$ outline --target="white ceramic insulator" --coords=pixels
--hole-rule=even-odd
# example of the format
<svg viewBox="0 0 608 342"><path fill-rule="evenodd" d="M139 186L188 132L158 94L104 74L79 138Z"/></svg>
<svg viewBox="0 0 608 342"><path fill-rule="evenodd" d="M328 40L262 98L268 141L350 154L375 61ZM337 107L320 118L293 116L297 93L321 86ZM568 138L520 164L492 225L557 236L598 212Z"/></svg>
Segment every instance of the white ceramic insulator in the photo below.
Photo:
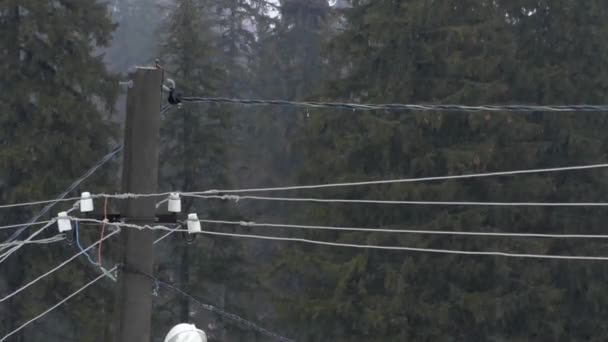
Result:
<svg viewBox="0 0 608 342"><path fill-rule="evenodd" d="M180 195L177 193L172 193L169 195L168 206L168 211L177 213L181 212L181 202Z"/></svg>
<svg viewBox="0 0 608 342"><path fill-rule="evenodd" d="M83 212L92 212L94 207L93 206L93 200L90 193L88 192L84 192L81 194L80 207L80 211Z"/></svg>
<svg viewBox="0 0 608 342"><path fill-rule="evenodd" d="M196 213L193 213L188 215L187 225L188 229L188 233L192 234L193 233L198 233L202 231L201 226L201 224L198 217Z"/></svg>
<svg viewBox="0 0 608 342"><path fill-rule="evenodd" d="M72 229L71 222L69 217L68 216L67 212L59 212L58 217L57 221L59 230L60 233L73 230Z"/></svg>

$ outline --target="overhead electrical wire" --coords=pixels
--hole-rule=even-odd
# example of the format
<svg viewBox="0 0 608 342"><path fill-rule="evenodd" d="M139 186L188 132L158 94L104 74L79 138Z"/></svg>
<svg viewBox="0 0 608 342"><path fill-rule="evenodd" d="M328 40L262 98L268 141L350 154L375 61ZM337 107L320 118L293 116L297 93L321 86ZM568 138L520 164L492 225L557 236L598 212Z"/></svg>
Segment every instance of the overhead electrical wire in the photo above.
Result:
<svg viewBox="0 0 608 342"><path fill-rule="evenodd" d="M14 335L39 319L45 316L69 300L83 291L103 278L107 276L107 274L103 273L92 280L59 302L40 314L26 322L9 333L0 339L0 342L4 342L10 337ZM27 287L18 289L17 291L9 295L11 297L22 291L26 288L32 285L36 282L43 278L39 277L40 278L33 281L26 285ZM111 273L117 270L118 266L116 266L106 271ZM119 231L115 231L115 232L109 234L104 238L106 239ZM88 248L84 251L87 251L96 245L94 244ZM9 298L3 298L0 302L4 301ZM196 301L197 304L203 304L197 301ZM160 239L154 242L156 243L160 241ZM248 322L244 318L243 321ZM228 315L233 315L231 314L225 313ZM192 300L196 300L193 297ZM173 231L169 232L172 233Z"/></svg>
<svg viewBox="0 0 608 342"><path fill-rule="evenodd" d="M0 247L1 254L0 255L0 263L4 262L9 256L13 254L23 246L26 242L33 240L37 236L44 232L47 228L53 224L53 222L50 222L30 235L27 239L23 240L19 240L19 244L9 247ZM16 240L5 242L8 243L15 241Z"/></svg>
<svg viewBox="0 0 608 342"><path fill-rule="evenodd" d="M170 109L173 107L170 105L166 105L162 107L160 111L160 114L164 114L165 113Z"/></svg>
<svg viewBox="0 0 608 342"><path fill-rule="evenodd" d="M212 305L203 303L199 300L176 286L163 281L151 275L141 271L135 270L133 271L147 277L154 282L173 291L197 304L197 305L206 310L217 314L223 317L242 325L268 337L285 342L294 342L294 340L284 337L239 316L218 308Z"/></svg>
<svg viewBox="0 0 608 342"><path fill-rule="evenodd" d="M22 330L29 325L48 314L54 310L58 307L80 293L106 276L105 274L102 274L97 277L81 287L77 290L54 305L45 311L33 318L24 323L0 339L0 342L6 341L10 337ZM108 271L111 272L115 271L117 268L116 266Z"/></svg>
<svg viewBox="0 0 608 342"><path fill-rule="evenodd" d="M172 232L188 231L186 230L177 228L173 228L163 225L139 225L130 223L118 222L112 222L111 224L116 227L132 228L137 229L143 230L144 229L165 231ZM84 223L89 223L100 224L104 221L90 218L82 218L70 217L71 221L76 221Z"/></svg>
<svg viewBox="0 0 608 342"><path fill-rule="evenodd" d="M9 256L13 254L18 250L25 244L20 243L12 247L11 247L9 251L3 252L0 256L0 263L4 262ZM57 220L50 220L49 223L32 234L24 240L20 240L21 242L25 242L33 240L34 238L42 233ZM78 202L76 202L73 207L66 212L68 213L72 212L78 208ZM7 248L0 247L0 252ZM11 240L14 241L16 240Z"/></svg>
<svg viewBox="0 0 608 342"><path fill-rule="evenodd" d="M82 247L80 239L80 226L78 221L75 221L75 224L74 229L75 235L76 245L81 252L81 254L84 254L90 263L95 266L100 266L101 264L97 262L94 261L88 252L88 249L86 250ZM103 239L103 235L100 239L100 240Z"/></svg>
<svg viewBox="0 0 608 342"><path fill-rule="evenodd" d="M552 234L538 233L490 232L468 231L421 230L411 229L362 228L309 225L278 224L268 223L259 223L243 221L201 220L199 220L203 223L230 225L237 225L247 227L259 227L284 228L314 230L348 231L353 232L386 233L432 235L474 236L481 237L499 237L522 238L543 238L566 239L608 239L608 234L591 235L579 234Z"/></svg>
<svg viewBox="0 0 608 342"><path fill-rule="evenodd" d="M48 203L54 204L78 200L81 198L79 197L74 197L70 198L60 198L47 200L35 201L19 203L12 204L0 205L0 209L15 208L17 207L32 206L43 204L50 204Z"/></svg>
<svg viewBox="0 0 608 342"><path fill-rule="evenodd" d="M0 205L0 209L35 205L51 203L52 204L77 200L81 197L65 198L66 195L72 191L85 180L95 173L98 169L104 165L109 161L117 154L122 150L123 146L119 145L110 152L103 157L93 166L79 178L72 183L64 192L54 199L11 204Z"/></svg>
<svg viewBox="0 0 608 342"><path fill-rule="evenodd" d="M24 226L10 236L8 241L14 240L33 223L39 219L44 215L58 203L68 201L73 201L80 198L71 198L67 199L65 198L68 194L76 189L81 183L92 175L100 168L108 162L124 148L121 144L103 157L101 159L79 178L73 182L70 186L53 201L52 201L46 206L30 221L30 225ZM0 205L0 209L12 207L10 205ZM35 205L31 203L41 204L40 202L32 202L23 205Z"/></svg>
<svg viewBox="0 0 608 342"><path fill-rule="evenodd" d="M606 261L608 261L608 257L580 256L558 255L532 254L525 254L505 252L493 251L486 252L482 251L467 251L443 249L420 248L396 246L366 245L347 243L341 243L299 238L293 238L242 234L224 233L218 232L202 231L201 234L230 237L253 239L269 240L287 242L297 242L324 246L382 250L395 251L400 251L417 252L439 254L461 255L474 256L493 256L513 258L551 259L566 260Z"/></svg>
<svg viewBox="0 0 608 342"><path fill-rule="evenodd" d="M181 226L180 224L179 226L168 232L155 240L153 244L156 244L163 240L172 234L176 232L182 231Z"/></svg>
<svg viewBox="0 0 608 342"><path fill-rule="evenodd" d="M392 111L431 111L454 112L565 112L604 112L608 111L608 105L590 105L586 104L576 105L486 105L472 106L449 104L401 104L397 103L387 104L368 104L354 103L332 102L301 102L281 100L269 100L245 99L218 97L181 97L181 102L194 103L229 104L252 105L264 105L309 108L319 108L340 109L369 111L369 110Z"/></svg>
<svg viewBox="0 0 608 342"><path fill-rule="evenodd" d="M251 196L227 195L220 195L222 196L212 195L208 196L204 195L194 195L184 194L184 197L189 197L205 199L232 200L238 202L244 200L279 201L280 202L298 202L321 203L338 203L361 204L378 204L401 205L428 205L451 206L498 206L513 207L526 206L549 207L608 207L608 202L480 202L458 201L418 201L396 200L385 200L333 199L311 198L275 197Z"/></svg>
<svg viewBox="0 0 608 342"><path fill-rule="evenodd" d="M0 299L0 303L1 303L11 298L33 285L52 274L71 262L78 257L92 249L103 240L106 240L120 232L120 230L116 230L111 233L107 235L103 238L93 243L86 248L75 254L68 259L41 275L24 285L10 293Z"/></svg>
<svg viewBox="0 0 608 342"><path fill-rule="evenodd" d="M364 249L371 249L393 251L402 251L426 253L456 255L479 256L492 256L514 258L548 259L567 260L606 261L608 261L608 257L596 256L561 255L539 254L516 253L497 251L468 251L445 249L423 248L399 246L369 245L333 242L300 238L295 238L285 237L244 234L227 233L204 230L196 234L230 237L288 242L298 242L325 246ZM118 226L127 228L160 230L189 232L187 229L176 230L165 226L145 226L130 224L119 223ZM206 223L234 225L254 227L261 224L256 224L252 222L236 221L200 220L201 223ZM597 237L608 238L605 236L599 236Z"/></svg>
<svg viewBox="0 0 608 342"><path fill-rule="evenodd" d="M388 184L409 183L467 179L503 176L508 176L529 174L546 173L573 171L608 168L608 163L597 164L573 166L548 168L532 169L492 172L455 175L438 176L415 178L407 178L351 182L334 183L310 185L301 185L281 187L259 188L255 188L232 190L210 190L198 192L183 192L182 195L196 195L219 194L258 192L269 192L314 189L344 187L376 185Z"/></svg>
<svg viewBox="0 0 608 342"><path fill-rule="evenodd" d="M137 193L128 193L106 194L108 193L91 194L91 199L103 199L107 198L118 199L150 198L155 197L167 196L174 192L164 192L162 193L136 194ZM67 198L46 200L42 201L17 203L15 204L0 205L0 209L14 207L31 206L43 203L48 203L55 204L64 202L77 201L81 200L81 197L73 197L71 198ZM19 226L27 225L27 224L22 224Z"/></svg>
<svg viewBox="0 0 608 342"><path fill-rule="evenodd" d="M88 247L82 250L78 253L74 255L58 265L24 285L10 293L1 298L0 299L0 303L5 301L13 297L33 285L57 271L65 266L80 256L87 253L97 245L104 240L108 239L113 236L119 233L119 230L115 230L101 239L95 242Z"/></svg>
<svg viewBox="0 0 608 342"><path fill-rule="evenodd" d="M9 247L21 244L25 245L32 244L49 244L62 241L66 239L66 238L65 234L59 234L53 237L36 240L24 241L23 242L19 241L13 241L6 243L4 243L0 244L0 247Z"/></svg>
<svg viewBox="0 0 608 342"><path fill-rule="evenodd" d="M149 198L168 196L174 192L163 192L159 193L127 193L109 194L105 193L95 194L91 195L92 198L101 198L120 199L124 200L125 199ZM165 201L160 201L163 202Z"/></svg>
<svg viewBox="0 0 608 342"><path fill-rule="evenodd" d="M156 244L163 240L172 234L176 232L183 232L188 230L181 229L181 223L175 228L173 228L161 225L154 225L156 226L146 225L143 226L139 225L126 223L122 222L123 223L112 223L113 226L130 228L139 229L147 229L154 230L167 231L167 233L158 238L153 243ZM78 222L98 224L103 224L104 221L95 219L87 218L69 218L73 221Z"/></svg>
<svg viewBox="0 0 608 342"><path fill-rule="evenodd" d="M527 233L505 232L462 231L431 230L409 229L366 228L310 225L303 225L267 223L259 223L247 221L206 220L201 218L200 223L227 225L234 225L246 227L258 227L281 228L343 231L379 233L414 234L425 235L442 235L465 236L490 237L529 238L577 239L608 239L608 234L576 234L554 233ZM125 228L144 229L168 231L167 235L176 232L188 232L188 229L178 228L172 228L161 225L141 225L126 223L114 223L114 225ZM71 218L76 221L100 224L104 221L93 219L89 219Z"/></svg>
<svg viewBox="0 0 608 342"><path fill-rule="evenodd" d="M32 223L25 223L9 225L4 226L0 226L0 230L6 229L10 229L22 227L28 225L32 226L37 225L41 225L46 224L51 222L55 222L55 220L48 220L46 221L39 221Z"/></svg>
<svg viewBox="0 0 608 342"><path fill-rule="evenodd" d="M173 191L169 192L141 194L135 193L125 193L111 194L103 193L90 195L93 199L101 198L124 199L147 198L168 196L172 193L177 193L184 196L201 195L236 194L240 193L263 192L270 192L315 189L360 186L424 182L468 179L518 175L548 173L597 169L603 169L608 168L608 163L583 165L549 168L529 169L467 174L425 177L415 178L407 178L349 182L320 184L312 185L301 185L280 187L258 188L234 189L225 189L223 190L213 189L202 191L179 192ZM64 200L53 200L59 202ZM23 203L23 205L28 205L28 203Z"/></svg>

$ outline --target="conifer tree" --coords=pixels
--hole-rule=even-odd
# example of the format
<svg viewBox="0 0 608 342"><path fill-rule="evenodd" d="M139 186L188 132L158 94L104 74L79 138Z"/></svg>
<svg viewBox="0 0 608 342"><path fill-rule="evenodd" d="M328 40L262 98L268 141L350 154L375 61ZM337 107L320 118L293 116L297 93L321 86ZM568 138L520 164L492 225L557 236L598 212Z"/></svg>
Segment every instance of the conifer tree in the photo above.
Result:
<svg viewBox="0 0 608 342"><path fill-rule="evenodd" d="M330 29L330 8L326 0L314 1L297 1L283 0L280 5L280 15L273 30L261 36L261 47L258 74L264 87L260 87L261 96L288 99L303 99L318 90L322 77L322 60L321 51L327 33Z"/></svg>
<svg viewBox="0 0 608 342"><path fill-rule="evenodd" d="M437 2L419 1L353 1L346 12L343 31L331 42L329 70L336 70L328 89L331 99L359 102L444 103L474 104L497 103L602 102L606 26L601 20L603 8L598 0L581 6L564 3L527 7L518 2L473 0ZM605 297L592 291L605 281L601 265L372 251L361 252L344 249L293 245L276 264L276 279L290 279L279 307L296 323L299 340L330 339L337 342L359 339L390 341L417 340L522 340L550 336L555 339L588 339L589 327L600 336L606 335L592 301L605 303ZM299 182L309 184L352 180L400 178L516 169L604 160L605 137L598 132L607 116L489 113L378 113L314 111L298 142L305 156L305 169ZM588 232L601 230L597 223L606 215L599 211L581 211L574 209L349 206L311 205L299 210L303 222L324 225L451 230L574 231L582 219ZM606 190L599 173L581 175L552 175L330 190L315 193L315 197L365 198L376 199L508 201L591 199ZM604 249L599 245L536 240L455 238L385 234L301 232L297 236L351 243L409 246L463 250L502 250L548 254L595 254ZM559 307L586 317L572 323ZM583 274L594 274L586 286L577 285L576 278Z"/></svg>
<svg viewBox="0 0 608 342"><path fill-rule="evenodd" d="M109 150L114 135L109 121L118 83L116 78L107 72L102 59L95 51L108 44L114 27L110 20L106 5L93 0L73 1L11 1L0 2L0 74L0 179L0 199L3 203L47 199L58 194ZM99 320L80 319L91 316L95 310L104 321L103 313L108 311L111 302L102 300L104 291L98 289L98 296L92 295L92 299L60 308L34 331L27 330L13 340L48 341L50 336L60 336L85 341L100 341L104 339L103 328ZM0 326L3 332L7 332L57 302L61 297L78 288L95 270L83 262L84 268L61 273L12 299L3 313ZM49 267L74 254L75 250L69 246L58 244L51 248L22 249L1 265L2 294L17 288ZM23 222L31 218L39 207L2 212L2 223ZM107 183L107 170L98 173L86 183L89 189ZM65 324L53 324L53 319L61 319ZM95 337L90 337L92 329L99 332ZM55 235L54 227L49 229L48 235ZM3 239L9 236L3 231ZM20 238L27 236L29 229Z"/></svg>
<svg viewBox="0 0 608 342"><path fill-rule="evenodd" d="M227 127L228 113L218 106L185 103L181 106L173 107L164 115L161 130L162 147L161 156L161 187L166 190L192 191L196 189L225 188L229 186L229 178L227 174L227 156L231 146L229 131ZM176 91L185 96L216 96L227 88L226 54L220 46L220 35L217 29L221 17L217 15L215 2L211 0L178 0L170 11L163 39L166 43L161 47L163 63L165 67L165 79L172 78L176 84ZM181 288L215 306L235 311L230 300L232 291L238 291L245 276L236 274L244 265L238 241L197 236L196 243L186 243L183 236L176 234L159 246L159 276L177 280ZM155 330L159 336L170 328L177 316L182 321L194 321L200 326L215 326L206 332L213 338L222 338L240 333L232 331L233 325L224 324L221 317L205 312L181 295L165 301L155 315ZM229 219L235 215L221 203L206 202L183 198L182 209L184 213L197 212L200 218L209 217ZM200 312L196 315L191 316L191 312Z"/></svg>

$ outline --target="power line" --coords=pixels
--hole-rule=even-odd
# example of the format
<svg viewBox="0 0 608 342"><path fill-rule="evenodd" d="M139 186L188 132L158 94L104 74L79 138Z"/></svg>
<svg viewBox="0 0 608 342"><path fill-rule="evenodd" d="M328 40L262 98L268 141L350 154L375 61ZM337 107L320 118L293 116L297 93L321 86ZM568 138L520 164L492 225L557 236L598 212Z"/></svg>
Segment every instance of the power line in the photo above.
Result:
<svg viewBox="0 0 608 342"><path fill-rule="evenodd" d="M188 231L184 229L173 228L162 225L153 225L155 226L147 225L140 225L128 223L120 222L112 222L112 226L127 228L132 228L141 230L145 229L154 230L158 230L172 232L177 232ZM70 217L71 220L80 222L100 224L104 222L101 220L86 218L80 218Z"/></svg>
<svg viewBox="0 0 608 342"><path fill-rule="evenodd" d="M157 244L172 234L176 232L187 232L187 229L181 229L181 225L179 225L175 228L172 228L164 226L154 226L146 225L142 226L134 224L122 223L113 223L114 226L121 227L132 228L141 230L144 229L156 230L167 231L167 233L154 240L153 244ZM72 220L77 221L89 223L98 223L100 224L104 222L99 220L93 219L88 219L72 218Z"/></svg>
<svg viewBox="0 0 608 342"><path fill-rule="evenodd" d="M40 221L33 223L25 223L9 225L4 226L0 226L0 230L7 229L17 228L22 227L27 225L31 226L38 225L46 224L48 223L55 222L55 220L49 220L45 221Z"/></svg>
<svg viewBox="0 0 608 342"><path fill-rule="evenodd" d="M255 192L265 192L328 188L356 186L377 185L387 184L410 183L436 181L480 178L502 176L508 176L541 173L546 173L600 169L608 168L608 163L603 164L597 164L549 168L519 170L457 175L438 176L417 178L409 178L384 180L366 181L309 185L301 185L281 187L238 189L230 189L220 190L214 189L202 191L184 192L178 192L174 191L170 192L140 194L136 193L127 193L111 194L103 193L90 195L93 199L101 198L124 199L148 198L168 196L172 193L178 193L184 196L203 195L244 193ZM53 200L53 202L60 202L64 200ZM591 205L600 205L596 203ZM23 204L28 206L28 203Z"/></svg>
<svg viewBox="0 0 608 342"><path fill-rule="evenodd" d="M32 323L39 319L43 317L61 305L80 293L101 279L107 275L102 274L97 277L74 292L56 304L37 316L26 322L0 339L0 342L2 342L6 340ZM116 266L108 272L113 272L117 268Z"/></svg>
<svg viewBox="0 0 608 342"><path fill-rule="evenodd" d="M80 226L78 221L75 221L75 225L74 229L75 235L76 244L78 248L81 252L81 254L84 254L85 256L92 265L97 266L102 266L101 261L99 262L95 262L91 257L87 250L84 249L81 244L80 239ZM100 238L103 239L103 236Z"/></svg>
<svg viewBox="0 0 608 342"><path fill-rule="evenodd" d="M132 193L128 193L106 194L108 193L91 194L91 199L121 199L146 198L159 197L163 196L167 196L174 192L165 192L161 193L139 194ZM73 197L71 198L53 199L37 201L17 203L13 204L0 205L0 209L17 207L30 206L47 203L54 204L73 201L77 201L81 200L81 197ZM21 224L20 226L28 225L26 224Z"/></svg>
<svg viewBox="0 0 608 342"><path fill-rule="evenodd" d="M173 106L169 105L166 105L162 108L161 109L160 114L163 114L169 111Z"/></svg>
<svg viewBox="0 0 608 342"><path fill-rule="evenodd" d="M30 222L30 224L21 228L9 237L8 241L11 241L15 239L33 223L37 221L38 219L44 215L57 203L65 201L71 201L76 199L64 199L67 195L78 187L83 181L87 179L97 171L97 170L108 162L117 154L123 149L123 145L119 145L110 152L103 157L94 165L86 172L79 178L70 185L64 192L60 194L54 202L49 202L49 204L40 211ZM0 209L4 207L5 206L0 206Z"/></svg>
<svg viewBox="0 0 608 342"><path fill-rule="evenodd" d="M93 198L100 198L123 199L127 199L148 198L152 198L157 197L168 196L175 192L163 192L161 193L145 193L147 194L139 193L129 193L109 194L103 193L90 195Z"/></svg>
<svg viewBox="0 0 608 342"><path fill-rule="evenodd" d="M166 226L158 225L154 226L146 225L142 225L144 226L134 224L124 223L112 223L113 225L118 227L138 229L140 230L147 229L154 230L167 231L168 232L155 240L154 240L153 244L157 244L172 234L176 232L187 232L187 229L181 229L181 225L179 225L175 228L171 228ZM71 218L73 221L80 222L100 224L104 221L93 219Z"/></svg>
<svg viewBox="0 0 608 342"><path fill-rule="evenodd" d="M21 248L24 245L21 243L13 247L8 251L3 253L0 257L0 263L4 262L7 258ZM31 241L33 238L42 233L50 226L56 221L52 219L49 223L32 234L26 239L20 241ZM71 209L66 212L69 213L77 209L77 204L75 204ZM5 248L0 247L0 251L4 250ZM11 240L14 241L16 240Z"/></svg>
<svg viewBox="0 0 608 342"><path fill-rule="evenodd" d="M172 234L180 231L181 225L163 235L154 241L154 244L156 244L163 240Z"/></svg>
<svg viewBox="0 0 608 342"><path fill-rule="evenodd" d="M101 159L92 167L84 174L78 179L71 184L66 190L55 199L36 201L27 202L11 204L0 205L0 209L13 208L18 207L39 205L42 204L53 204L78 200L80 200L80 197L66 198L64 197L72 191L81 183L88 178L102 166L113 158L116 154L122 150L122 145L119 145Z"/></svg>
<svg viewBox="0 0 608 342"><path fill-rule="evenodd" d="M408 205L429 205L452 206L498 206L513 207L526 206L549 207L604 207L608 206L608 202L479 202L457 201L418 201L396 200L379 200L339 199L304 198L282 197L245 196L231 195L224 195L220 196L214 195L209 196L203 195L192 195L184 194L185 197L190 197L206 199L232 200L238 202L242 200L255 200L268 201L291 202L329 203L373 204Z"/></svg>
<svg viewBox="0 0 608 342"><path fill-rule="evenodd" d="M5 301L9 299L23 291L38 282L60 269L83 254L87 253L87 252L93 248L98 244L114 235L119 233L120 230L116 230L103 238L92 244L87 248L82 250L78 253L74 255L57 266L48 271L14 291L4 297L0 299L0 303Z"/></svg>
<svg viewBox="0 0 608 342"><path fill-rule="evenodd" d="M212 305L203 303L183 290L175 286L160 280L153 276L137 270L132 271L147 277L156 283L162 286L172 290L192 301L204 309L236 322L244 326L252 329L264 335L277 340L287 342L295 342L292 340L282 336L258 325L235 314L229 313Z"/></svg>
<svg viewBox="0 0 608 342"><path fill-rule="evenodd" d="M362 228L307 225L280 224L266 223L259 223L242 221L200 220L203 223L230 225L236 225L246 227L259 227L282 228L318 230L346 231L357 232L384 233L412 234L431 235L477 236L480 237L501 237L524 238L545 238L568 239L608 239L608 235L561 234L525 233L480 232L464 231L419 230L409 229Z"/></svg>
<svg viewBox="0 0 608 342"><path fill-rule="evenodd" d="M0 256L0 263L4 262L9 256L13 254L22 247L25 242L33 240L36 236L40 235L46 229L53 224L52 222L47 224L32 234L26 239L24 240L20 240L19 244L9 248L10 247L0 247L0 251L4 251L3 252ZM7 252L3 250L8 249Z"/></svg>
<svg viewBox="0 0 608 342"><path fill-rule="evenodd" d="M589 165L574 166L550 168L534 169L508 171L479 173L474 174L454 175L414 178L394 179L386 180L366 181L324 184L265 188L256 188L232 190L210 190L199 192L184 192L183 195L195 195L218 194L257 192L286 191L294 190L313 189L342 187L372 185L424 182L432 181L466 179L502 176L508 176L528 174L586 170L593 169L608 168L608 164L593 164Z"/></svg>
<svg viewBox="0 0 608 342"><path fill-rule="evenodd" d="M608 111L608 105L589 105L585 104L579 105L488 105L472 106L448 104L367 104L332 102L301 102L281 100L266 100L227 98L194 97L181 97L182 102L199 103L226 104L255 105L288 106L288 107L321 108L337 109L358 110L367 111L371 110L392 111L434 111L457 112L604 112Z"/></svg>
<svg viewBox="0 0 608 342"><path fill-rule="evenodd" d="M203 230L199 234L242 238L268 240L286 242L297 242L336 247L342 247L364 249L371 249L395 251L403 251L442 254L478 256L495 256L513 258L550 259L565 260L607 261L608 257L583 256L532 254L515 253L496 251L467 251L444 249L418 248L414 247L398 246L366 245L323 241L300 238L296 238L269 236L242 234L227 233L207 231ZM125 224L119 223L118 226L127 228L182 231L187 232L187 229L175 230L168 227L160 226L142 226L131 224ZM212 220L200 220L200 222L205 223L227 224L245 226L253 226L253 223L249 222L218 221Z"/></svg>
<svg viewBox="0 0 608 342"><path fill-rule="evenodd" d="M443 254L464 255L473 256L494 256L514 258L554 259L565 260L607 261L608 257L578 256L554 255L525 254L491 251L492 252L472 251L466 251L442 249L417 248L413 247L389 246L369 245L365 245L345 243L339 243L299 238L276 237L255 235L226 233L202 231L201 234L231 237L268 240L288 242L297 242L336 247L343 247L363 249L372 249L396 251L404 251Z"/></svg>
<svg viewBox="0 0 608 342"><path fill-rule="evenodd" d="M80 197L73 197L71 198L67 198L55 199L36 201L18 203L12 204L0 205L0 209L15 208L17 207L32 206L51 203L53 204L72 201L79 200L80 200Z"/></svg>
<svg viewBox="0 0 608 342"><path fill-rule="evenodd" d="M65 240L66 238L65 234L59 234L53 237L36 240L24 241L13 241L6 243L0 244L0 247L9 247L22 244L24 245L33 244L49 244Z"/></svg>

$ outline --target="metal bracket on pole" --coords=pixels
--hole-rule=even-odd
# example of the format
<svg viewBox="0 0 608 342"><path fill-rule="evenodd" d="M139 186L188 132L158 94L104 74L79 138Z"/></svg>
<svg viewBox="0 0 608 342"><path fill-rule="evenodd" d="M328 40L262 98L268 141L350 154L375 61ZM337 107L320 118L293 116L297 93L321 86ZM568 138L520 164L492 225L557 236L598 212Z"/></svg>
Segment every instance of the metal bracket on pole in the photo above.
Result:
<svg viewBox="0 0 608 342"><path fill-rule="evenodd" d="M141 221L158 223L159 224L174 224L178 223L177 213L164 214L160 215L157 214L154 218L149 218L141 217L143 218L131 217L125 217L118 213L112 213L105 216L102 214L96 213L87 215L85 217L101 221L102 220L107 219L108 224L116 223L135 222Z"/></svg>

